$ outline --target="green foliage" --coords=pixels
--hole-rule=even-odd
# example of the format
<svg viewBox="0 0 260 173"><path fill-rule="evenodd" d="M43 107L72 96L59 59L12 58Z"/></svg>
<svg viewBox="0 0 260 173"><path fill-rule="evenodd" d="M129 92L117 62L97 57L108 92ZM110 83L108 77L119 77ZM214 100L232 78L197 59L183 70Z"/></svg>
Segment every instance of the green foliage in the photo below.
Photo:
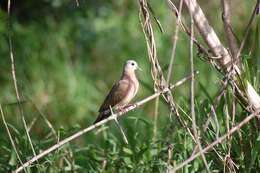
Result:
<svg viewBox="0 0 260 173"><path fill-rule="evenodd" d="M67 137L92 123L97 115L97 111L105 96L115 80L120 77L123 63L128 59L135 59L145 71L138 73L141 83L141 88L136 99L141 99L153 93L153 84L151 77L145 42L138 16L138 4L134 1L119 0L115 1L111 0L107 1L97 0L80 1L80 6L76 8L76 1L47 0L41 1L25 1L12 2L11 31L7 26L7 20L6 3L1 4L0 21L0 102L3 106L5 117L22 161L24 162L33 156L21 119L15 94L11 73L11 64L9 56L8 33L11 32L16 69L16 76L21 97L23 101L21 105L28 125L31 127L30 134L37 154L53 145L59 140ZM170 120L168 106L160 98L158 122L154 122L154 102L149 103L123 117L120 121L125 131L129 141L129 145L124 144L123 139L116 125L112 122L83 136L41 159L26 170L30 172L135 172L166 172L169 163L174 166L188 158L193 151L195 145L187 130L182 127L174 115ZM222 98L216 110L216 117L211 115L211 105L215 102L221 83L222 76L206 63L202 61L196 55L195 68L200 71L196 79L196 115L199 133L202 138L202 145L205 146L227 132L227 127L225 108L227 107L231 116L232 92L229 87L226 99ZM253 120L232 137L230 156L238 167L239 172L257 172L260 168L260 147L259 124L258 120ZM161 33L158 28L154 27L156 36L159 60L166 74L171 53L172 39L175 23L174 18L165 3L153 0L151 4L165 31ZM243 54L243 63L246 68L246 78L253 83L258 92L260 91L259 52L259 15L256 20L258 24L253 26ZM10 172L20 165L5 128L1 120L0 133L0 172ZM185 34L180 32L176 53L176 60L174 66L173 83L189 74L188 44L189 40ZM214 147L215 151L207 152L206 157L212 172L223 172L228 169L223 160L228 152L229 144L225 142ZM189 84L187 83L173 92L176 103L182 108L180 112L188 127L191 127L189 99ZM250 14L253 2L240 2L245 10L234 10L234 27L238 37L242 39L244 27ZM216 2L201 1L203 9L217 9L218 16L214 10L205 10L211 21L224 41L221 19L221 10ZM205 172L205 167L201 159L197 159L182 168L182 172ZM248 115L238 104L234 122L239 122ZM46 120L51 123L58 136L53 134ZM203 127L209 118L209 128L204 132ZM154 137L154 127L157 123L157 133ZM172 148L172 152L170 162L168 154ZM231 117L227 123L232 126Z"/></svg>

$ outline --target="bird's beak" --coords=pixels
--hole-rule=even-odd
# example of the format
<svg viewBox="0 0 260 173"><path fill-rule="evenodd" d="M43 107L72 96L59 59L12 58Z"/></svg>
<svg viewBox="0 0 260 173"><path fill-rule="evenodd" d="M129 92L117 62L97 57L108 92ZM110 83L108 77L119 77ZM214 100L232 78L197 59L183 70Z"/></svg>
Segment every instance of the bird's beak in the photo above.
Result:
<svg viewBox="0 0 260 173"><path fill-rule="evenodd" d="M143 71L141 67L140 69L139 65L137 68L138 70Z"/></svg>

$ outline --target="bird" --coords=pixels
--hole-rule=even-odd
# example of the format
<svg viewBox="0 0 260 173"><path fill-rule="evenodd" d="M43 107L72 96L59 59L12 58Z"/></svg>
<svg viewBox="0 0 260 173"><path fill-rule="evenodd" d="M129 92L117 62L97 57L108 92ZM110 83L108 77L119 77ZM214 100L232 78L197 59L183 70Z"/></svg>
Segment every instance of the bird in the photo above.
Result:
<svg viewBox="0 0 260 173"><path fill-rule="evenodd" d="M97 118L94 122L94 124L95 124L104 119L105 119L111 115L111 108L115 108L115 110L123 110L130 102L136 95L139 89L139 82L135 72L136 72L137 69L142 70L138 65L136 61L132 60L127 60L125 64L124 65L122 74L120 80L115 83L112 87L110 91L107 95L105 99L99 109L99 114Z"/></svg>

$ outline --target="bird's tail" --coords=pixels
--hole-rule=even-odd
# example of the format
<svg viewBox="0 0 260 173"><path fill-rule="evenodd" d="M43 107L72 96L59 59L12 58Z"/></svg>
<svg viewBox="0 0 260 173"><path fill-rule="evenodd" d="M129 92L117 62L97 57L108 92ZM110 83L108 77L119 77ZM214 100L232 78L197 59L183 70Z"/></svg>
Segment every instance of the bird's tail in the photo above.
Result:
<svg viewBox="0 0 260 173"><path fill-rule="evenodd" d="M100 112L97 118L94 122L93 124L99 123L98 122L103 120L109 117L111 114L110 110L105 110L107 111Z"/></svg>

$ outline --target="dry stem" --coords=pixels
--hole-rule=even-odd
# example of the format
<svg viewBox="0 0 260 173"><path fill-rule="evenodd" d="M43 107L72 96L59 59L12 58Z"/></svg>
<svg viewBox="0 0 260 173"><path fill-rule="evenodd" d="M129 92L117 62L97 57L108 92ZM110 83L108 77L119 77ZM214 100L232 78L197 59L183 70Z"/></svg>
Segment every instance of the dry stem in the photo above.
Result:
<svg viewBox="0 0 260 173"><path fill-rule="evenodd" d="M237 131L241 129L241 127L245 125L251 120L255 117L260 117L260 112L259 110L255 112L248 116L242 121L237 125L230 129L230 131L213 142L206 147L200 152L205 153L209 150L216 145L220 143L224 140L229 136L230 136ZM175 172L183 167L201 155L201 154L202 153L198 152L186 160L182 163L178 165L172 169L172 172Z"/></svg>
<svg viewBox="0 0 260 173"><path fill-rule="evenodd" d="M23 163L18 153L18 151L16 147L15 143L12 136L7 124L5 119L3 109L2 110L2 106L0 103L0 110L3 122L5 126L9 139L15 152L19 162L23 165ZM26 170L25 171L26 173Z"/></svg>
<svg viewBox="0 0 260 173"><path fill-rule="evenodd" d="M15 67L15 63L13 53L13 49L11 35L11 23L10 14L11 0L8 0L8 8L7 6L8 12L8 27L9 31L8 32L9 50L10 57L11 63L11 71L14 87L16 95L17 103L18 101L19 112L21 116L22 122L25 129L26 135L28 139L30 146L35 157L36 155L36 153L30 137L26 121L23 113L23 109L22 109L20 96L17 84L16 73Z"/></svg>
<svg viewBox="0 0 260 173"><path fill-rule="evenodd" d="M194 98L195 100L194 91L194 77L193 74L191 78L190 89L190 96L191 104L190 102L191 107L192 125L192 127L195 139L200 152L207 171L208 172L210 173L210 171L205 155L201 152L202 150L202 148L198 133L197 128L195 112L195 105ZM194 70L193 53L193 41L194 40L190 39L190 50L189 54L190 58L190 68L191 74L192 74ZM190 10L191 23L190 28L191 34L191 38L193 38L194 34L194 25L191 11Z"/></svg>

